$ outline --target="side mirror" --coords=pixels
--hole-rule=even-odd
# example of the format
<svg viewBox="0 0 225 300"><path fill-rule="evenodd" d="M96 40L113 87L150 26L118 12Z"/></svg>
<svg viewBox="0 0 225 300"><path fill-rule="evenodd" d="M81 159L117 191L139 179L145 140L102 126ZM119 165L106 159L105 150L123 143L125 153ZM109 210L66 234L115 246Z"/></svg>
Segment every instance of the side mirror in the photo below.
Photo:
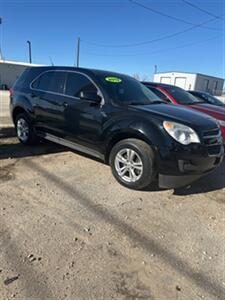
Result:
<svg viewBox="0 0 225 300"><path fill-rule="evenodd" d="M86 100L92 102L96 103L97 104L101 103L102 99L99 95L95 92L82 91L81 93L80 91L80 99Z"/></svg>

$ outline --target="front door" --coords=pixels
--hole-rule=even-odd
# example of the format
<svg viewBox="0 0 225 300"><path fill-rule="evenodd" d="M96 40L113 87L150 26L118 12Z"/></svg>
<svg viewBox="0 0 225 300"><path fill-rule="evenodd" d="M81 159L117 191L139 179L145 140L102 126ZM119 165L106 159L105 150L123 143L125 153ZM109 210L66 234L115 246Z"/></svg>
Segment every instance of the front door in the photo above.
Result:
<svg viewBox="0 0 225 300"><path fill-rule="evenodd" d="M101 135L103 124L106 119L106 115L104 111L104 106L102 107L100 103L96 103L90 99L81 99L79 95L83 92L86 92L99 94L99 91L95 84L85 75L75 72L68 72L67 75L65 91L65 100L67 104L64 112L65 132L69 140L76 142L85 146L90 147L98 151L102 146Z"/></svg>

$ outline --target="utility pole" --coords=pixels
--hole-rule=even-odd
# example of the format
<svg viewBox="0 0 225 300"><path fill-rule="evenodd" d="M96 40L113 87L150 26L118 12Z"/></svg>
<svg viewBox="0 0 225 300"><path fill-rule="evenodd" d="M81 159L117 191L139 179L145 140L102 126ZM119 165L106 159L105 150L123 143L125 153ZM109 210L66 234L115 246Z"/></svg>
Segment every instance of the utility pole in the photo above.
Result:
<svg viewBox="0 0 225 300"><path fill-rule="evenodd" d="M154 74L158 73L157 72L158 66L156 64L154 67Z"/></svg>
<svg viewBox="0 0 225 300"><path fill-rule="evenodd" d="M78 37L77 42L77 67L79 67L80 59L80 37Z"/></svg>
<svg viewBox="0 0 225 300"><path fill-rule="evenodd" d="M0 16L0 60L3 60L2 47L3 34L2 33L2 19Z"/></svg>
<svg viewBox="0 0 225 300"><path fill-rule="evenodd" d="M32 61L31 48L31 42L28 40L27 40L29 52L29 62L31 65Z"/></svg>

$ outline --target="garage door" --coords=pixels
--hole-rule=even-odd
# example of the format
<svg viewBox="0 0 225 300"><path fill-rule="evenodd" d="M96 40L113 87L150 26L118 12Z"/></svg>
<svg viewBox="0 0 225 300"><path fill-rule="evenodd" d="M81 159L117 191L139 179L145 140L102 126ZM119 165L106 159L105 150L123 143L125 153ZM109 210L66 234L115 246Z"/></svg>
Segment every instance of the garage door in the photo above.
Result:
<svg viewBox="0 0 225 300"><path fill-rule="evenodd" d="M160 79L160 83L170 84L171 82L171 77L161 77Z"/></svg>
<svg viewBox="0 0 225 300"><path fill-rule="evenodd" d="M177 86L184 89L186 88L186 78L184 77L176 77L175 80L175 86Z"/></svg>

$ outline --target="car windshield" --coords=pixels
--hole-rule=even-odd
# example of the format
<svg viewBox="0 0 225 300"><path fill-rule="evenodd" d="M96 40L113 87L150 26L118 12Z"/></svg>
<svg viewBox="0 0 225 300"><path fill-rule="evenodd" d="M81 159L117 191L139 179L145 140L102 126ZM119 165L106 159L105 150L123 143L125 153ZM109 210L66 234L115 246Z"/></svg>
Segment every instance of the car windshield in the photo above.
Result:
<svg viewBox="0 0 225 300"><path fill-rule="evenodd" d="M112 100L120 104L129 105L145 105L159 103L164 103L159 97L138 81L131 77L123 75L110 75L106 74L102 74L97 74L97 78L100 83L102 87L107 93Z"/></svg>
<svg viewBox="0 0 225 300"><path fill-rule="evenodd" d="M205 93L200 93L196 95L194 95L194 96L205 102L209 103L214 105L223 106L223 104L220 100L213 96L209 94Z"/></svg>
<svg viewBox="0 0 225 300"><path fill-rule="evenodd" d="M165 87L164 87L175 99L179 104L189 105L196 104L202 102L202 101L196 98L196 97L182 89L178 87L172 86L167 86Z"/></svg>

